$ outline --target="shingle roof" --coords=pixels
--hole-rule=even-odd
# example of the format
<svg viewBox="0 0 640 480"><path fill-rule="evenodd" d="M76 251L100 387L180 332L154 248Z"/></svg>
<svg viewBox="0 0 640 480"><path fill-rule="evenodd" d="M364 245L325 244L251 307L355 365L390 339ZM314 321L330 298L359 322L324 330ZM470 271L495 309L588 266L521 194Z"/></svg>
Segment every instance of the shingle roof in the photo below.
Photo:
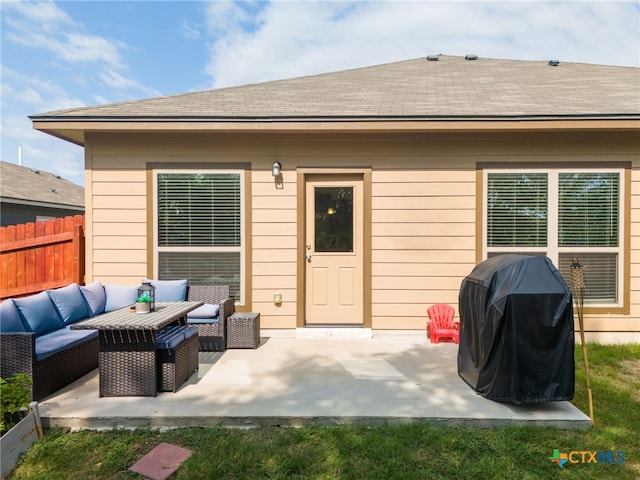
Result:
<svg viewBox="0 0 640 480"><path fill-rule="evenodd" d="M35 202L54 207L58 206L73 207L84 207L84 188L75 184L52 173L41 170L37 170L7 162L0 161L0 198L4 201L11 201L12 203Z"/></svg>
<svg viewBox="0 0 640 480"><path fill-rule="evenodd" d="M561 62L553 67L546 61L521 61L488 59L466 60L462 57L441 55L437 62L422 58L337 72L257 84L98 106L69 109L32 116L33 120L82 121L137 120L278 121L413 119L419 120L541 118L640 118L640 68L607 66Z"/></svg>

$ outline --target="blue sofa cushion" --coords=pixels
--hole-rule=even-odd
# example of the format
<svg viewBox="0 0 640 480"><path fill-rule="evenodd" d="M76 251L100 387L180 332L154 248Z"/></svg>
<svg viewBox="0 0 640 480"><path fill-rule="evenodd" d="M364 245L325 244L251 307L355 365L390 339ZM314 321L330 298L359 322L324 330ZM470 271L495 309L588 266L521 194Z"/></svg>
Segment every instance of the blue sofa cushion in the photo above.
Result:
<svg viewBox="0 0 640 480"><path fill-rule="evenodd" d="M155 288L155 302L172 302L183 301L186 299L187 283L187 279L177 280L157 280L143 279L142 282L150 282Z"/></svg>
<svg viewBox="0 0 640 480"><path fill-rule="evenodd" d="M40 336L36 338L35 349L36 360L40 361L68 348L78 345L90 339L98 336L98 330L70 330L69 327L65 327Z"/></svg>
<svg viewBox="0 0 640 480"><path fill-rule="evenodd" d="M62 328L63 326L55 306L46 292L41 292L34 295L14 299L14 302L19 312L24 325L26 329L39 335L58 329Z"/></svg>
<svg viewBox="0 0 640 480"><path fill-rule="evenodd" d="M187 317L187 324L193 324L214 323L218 323L219 321L219 316L215 317L199 318L195 318Z"/></svg>
<svg viewBox="0 0 640 480"><path fill-rule="evenodd" d="M156 348L161 349L174 349L181 343L185 340L185 326L169 326L164 328L159 331L156 337Z"/></svg>
<svg viewBox="0 0 640 480"><path fill-rule="evenodd" d="M198 328L195 326L185 326L184 329L184 338L187 339L198 334Z"/></svg>
<svg viewBox="0 0 640 480"><path fill-rule="evenodd" d="M87 318L89 314L88 307L84 297L81 292L80 288L75 282L64 287L46 291L54 305L64 325L68 325Z"/></svg>
<svg viewBox="0 0 640 480"><path fill-rule="evenodd" d="M98 315L105 312L106 302L106 296L105 289L99 280L88 285L79 287L87 303L90 317Z"/></svg>
<svg viewBox="0 0 640 480"><path fill-rule="evenodd" d="M187 313L187 318L199 319L203 319L212 318L218 317L219 313L220 306L218 305L205 303L199 307Z"/></svg>
<svg viewBox="0 0 640 480"><path fill-rule="evenodd" d="M12 299L7 299L0 304L0 332L20 332L22 333L27 331L24 326L14 302Z"/></svg>
<svg viewBox="0 0 640 480"><path fill-rule="evenodd" d="M137 292L138 286L124 285L112 285L108 284L104 286L106 297L105 312L108 312L120 309L134 304L137 298Z"/></svg>

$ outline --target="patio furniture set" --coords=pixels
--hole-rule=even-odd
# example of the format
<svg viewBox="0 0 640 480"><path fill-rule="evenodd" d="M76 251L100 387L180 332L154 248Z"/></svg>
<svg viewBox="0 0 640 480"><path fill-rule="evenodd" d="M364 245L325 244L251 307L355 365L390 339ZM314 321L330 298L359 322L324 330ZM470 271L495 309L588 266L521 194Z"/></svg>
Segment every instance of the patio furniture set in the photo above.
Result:
<svg viewBox="0 0 640 480"><path fill-rule="evenodd" d="M0 304L0 377L7 378L17 373L25 373L33 379L32 399L39 401L97 367L99 368L100 396L153 395L160 391L175 391L198 369L198 351L223 351L227 348L257 348L260 340L260 313L235 313L228 286L187 286L186 280L172 281L153 281L157 303L153 312L139 315L133 307L138 291L138 286L102 285L99 281L85 287L74 284L25 297L6 300Z"/></svg>
<svg viewBox="0 0 640 480"><path fill-rule="evenodd" d="M187 293L187 300L203 302L203 306L187 314L187 324L197 326L198 330L199 346L199 351L223 351L227 349L257 348L260 343L260 314L256 312L235 312L234 302L230 297L229 286L190 286Z"/></svg>

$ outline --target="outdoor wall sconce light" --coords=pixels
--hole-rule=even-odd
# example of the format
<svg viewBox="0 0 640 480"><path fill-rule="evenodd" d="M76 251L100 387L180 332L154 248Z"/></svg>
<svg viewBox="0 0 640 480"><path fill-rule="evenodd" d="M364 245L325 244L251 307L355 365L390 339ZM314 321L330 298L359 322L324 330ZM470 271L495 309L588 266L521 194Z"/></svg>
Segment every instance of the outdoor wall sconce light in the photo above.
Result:
<svg viewBox="0 0 640 480"><path fill-rule="evenodd" d="M272 175L273 177L277 177L281 174L281 170L282 166L280 162L276 161L272 163Z"/></svg>
<svg viewBox="0 0 640 480"><path fill-rule="evenodd" d="M274 305L279 306L282 304L282 294L279 292L275 292L273 297L273 301Z"/></svg>

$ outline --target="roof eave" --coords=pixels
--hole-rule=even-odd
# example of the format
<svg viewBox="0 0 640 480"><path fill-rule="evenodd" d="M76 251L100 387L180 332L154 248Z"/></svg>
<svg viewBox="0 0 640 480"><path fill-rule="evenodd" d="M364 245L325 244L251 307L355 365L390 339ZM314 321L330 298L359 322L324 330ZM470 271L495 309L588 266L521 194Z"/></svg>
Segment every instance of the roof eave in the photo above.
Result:
<svg viewBox="0 0 640 480"><path fill-rule="evenodd" d="M260 132L264 133L287 132L319 133L340 132L378 132L479 131L536 131L559 130L571 131L580 130L640 130L640 114L594 114L590 115L527 115L468 117L353 116L335 117L182 117L175 116L151 117L110 117L32 116L33 128L78 145L84 145L84 135L88 132L166 132L170 131L185 132Z"/></svg>
<svg viewBox="0 0 640 480"><path fill-rule="evenodd" d="M71 204L61 203L56 203L44 201L38 201L26 199L10 197L0 197L0 203L17 205L26 206L41 207L55 209L64 209L69 210L84 211L85 209L84 205Z"/></svg>

